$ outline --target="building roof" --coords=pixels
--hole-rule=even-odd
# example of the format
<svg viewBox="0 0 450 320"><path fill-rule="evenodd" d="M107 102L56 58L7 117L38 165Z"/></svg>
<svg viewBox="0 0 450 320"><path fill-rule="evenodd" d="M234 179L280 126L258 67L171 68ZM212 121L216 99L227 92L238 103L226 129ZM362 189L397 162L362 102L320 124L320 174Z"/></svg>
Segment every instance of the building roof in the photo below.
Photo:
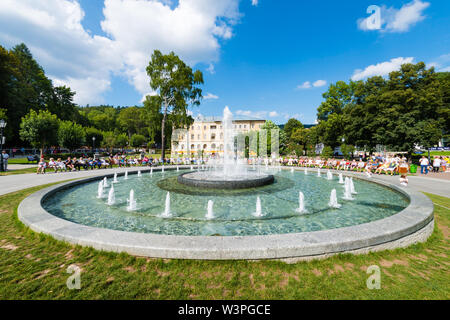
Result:
<svg viewBox="0 0 450 320"><path fill-rule="evenodd" d="M194 118L195 122L222 122L223 117L221 116L198 116ZM263 119L253 117L237 116L233 116L233 121L265 121L267 120Z"/></svg>

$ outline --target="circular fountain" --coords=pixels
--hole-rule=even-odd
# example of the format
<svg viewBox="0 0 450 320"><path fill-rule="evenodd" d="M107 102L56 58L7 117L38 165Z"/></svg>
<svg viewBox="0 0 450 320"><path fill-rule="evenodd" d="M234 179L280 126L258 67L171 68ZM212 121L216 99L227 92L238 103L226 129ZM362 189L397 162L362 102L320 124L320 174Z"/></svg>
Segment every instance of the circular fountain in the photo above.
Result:
<svg viewBox="0 0 450 320"><path fill-rule="evenodd" d="M68 182L39 191L23 201L18 210L19 219L36 231L49 234L59 239L104 250L125 251L132 254L165 258L209 259L249 259L315 257L344 252L364 252L386 248L392 248L425 240L433 230L433 207L431 201L420 193L367 179L363 175L345 174L339 176L330 172L322 176L320 170L308 169L318 174L308 174L308 170L282 170L265 162L249 166L236 156L233 149L235 133L233 129L231 113L227 107L224 112L224 152L218 163L194 166L165 167L144 169L119 169L108 174L83 180Z"/></svg>
<svg viewBox="0 0 450 320"><path fill-rule="evenodd" d="M226 179L213 173L209 172L188 172L178 176L177 181L182 184L193 187L200 188L227 189L243 189L260 187L274 183L274 176L270 174L255 174L249 173L244 176L238 176L230 177Z"/></svg>
<svg viewBox="0 0 450 320"><path fill-rule="evenodd" d="M199 188L228 189L246 189L259 187L274 183L274 177L272 174L264 173L254 168L248 168L234 151L235 139L237 133L234 127L232 119L232 114L227 106L224 110L222 123L224 142L224 150L218 166L216 162L213 170L205 171L197 170L199 171L185 173L178 176L177 181L182 184L192 187Z"/></svg>

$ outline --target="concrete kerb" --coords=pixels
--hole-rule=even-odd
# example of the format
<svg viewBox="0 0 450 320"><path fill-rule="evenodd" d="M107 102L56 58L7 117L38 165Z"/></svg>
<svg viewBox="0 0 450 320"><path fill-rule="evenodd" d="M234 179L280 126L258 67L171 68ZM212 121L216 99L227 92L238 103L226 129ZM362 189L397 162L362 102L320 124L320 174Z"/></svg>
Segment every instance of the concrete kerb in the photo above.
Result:
<svg viewBox="0 0 450 320"><path fill-rule="evenodd" d="M125 252L135 255L162 258L221 260L233 260L246 259L250 260L267 259L307 259L320 258L340 253L363 253L405 246L424 241L432 234L434 222L432 201L421 193L384 182L350 173L342 172L344 175L371 182L380 184L400 192L409 198L410 202L409 206L395 215L369 223L343 228L301 233L258 236L182 236L136 233L91 227L78 224L53 216L42 207L42 201L54 192L91 181L103 179L104 175L68 182L41 190L29 196L20 203L18 210L18 219L35 231L50 235L59 240L106 251ZM129 170L129 174L136 174L139 170L144 174L151 169ZM179 166L180 169L187 169L191 166ZM175 167L165 167L165 170L174 170ZM161 171L161 167L152 169L156 172ZM111 177L115 174L108 174L107 177Z"/></svg>

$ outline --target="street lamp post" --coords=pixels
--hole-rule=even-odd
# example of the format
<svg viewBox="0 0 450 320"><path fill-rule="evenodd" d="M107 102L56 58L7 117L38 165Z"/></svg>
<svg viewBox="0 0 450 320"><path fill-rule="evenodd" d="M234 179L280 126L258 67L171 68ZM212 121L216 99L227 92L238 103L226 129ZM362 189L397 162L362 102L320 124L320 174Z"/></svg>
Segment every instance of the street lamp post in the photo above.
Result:
<svg viewBox="0 0 450 320"><path fill-rule="evenodd" d="M92 137L93 145L92 151L94 154L95 150L95 143L96 137L94 136Z"/></svg>
<svg viewBox="0 0 450 320"><path fill-rule="evenodd" d="M2 118L0 121L0 128L1 132L0 137L1 141L0 142L0 171L3 172L4 170L3 153L2 154L3 148L3 133L5 126L6 128L6 123Z"/></svg>

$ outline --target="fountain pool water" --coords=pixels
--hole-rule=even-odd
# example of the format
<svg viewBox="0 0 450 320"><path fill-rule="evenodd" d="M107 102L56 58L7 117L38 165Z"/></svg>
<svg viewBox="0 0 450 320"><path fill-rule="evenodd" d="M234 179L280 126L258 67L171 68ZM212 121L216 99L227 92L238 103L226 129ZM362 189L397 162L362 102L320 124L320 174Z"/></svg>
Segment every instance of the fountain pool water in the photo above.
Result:
<svg viewBox="0 0 450 320"><path fill-rule="evenodd" d="M299 192L299 208L295 210L299 213L304 214L308 212L305 208L304 198L304 194L301 192Z"/></svg>
<svg viewBox="0 0 450 320"><path fill-rule="evenodd" d="M107 203L110 207L111 206L115 204L115 196L114 187L113 184L108 194L108 199Z"/></svg>
<svg viewBox="0 0 450 320"><path fill-rule="evenodd" d="M211 220L214 219L214 215L213 208L214 202L211 200L208 201L207 209L207 213L205 217L207 220Z"/></svg>
<svg viewBox="0 0 450 320"><path fill-rule="evenodd" d="M129 199L127 199L128 206L127 207L127 211L136 211L137 209L137 202L135 198L134 191L135 190L131 189L129 195Z"/></svg>
<svg viewBox="0 0 450 320"><path fill-rule="evenodd" d="M131 173L125 181L124 176L118 177L119 183L114 184L115 204L109 207L105 202L103 189L101 199L96 199L99 183L103 187L103 181L90 181L68 188L63 189L45 198L41 204L47 211L61 218L81 224L102 228L145 233L176 235L219 235L228 236L261 235L294 233L332 229L362 224L388 217L397 213L406 207L410 201L403 195L387 187L357 179L353 181L358 194L354 201L342 201L340 209L330 208L328 204L332 189L341 190L338 179L329 181L314 175L306 175L302 172L285 170L274 172L275 183L261 187L235 190L230 189L224 190L188 187L177 182L178 175L189 172L180 168L180 173L174 168L163 173L156 169L152 175L146 174L140 178ZM209 200L214 201L214 219L210 220L204 216ZM307 204L308 214L300 215L297 210L300 206L299 192L304 193L303 202ZM128 211L127 198L139 199L139 206L131 206L136 211ZM258 195L260 197L262 217L253 216ZM171 214L166 218L160 216L167 212ZM134 192L133 197L129 194L132 188Z"/></svg>
<svg viewBox="0 0 450 320"><path fill-rule="evenodd" d="M104 197L104 182L103 180L98 183L97 195L97 199L98 197L99 199Z"/></svg>
<svg viewBox="0 0 450 320"><path fill-rule="evenodd" d="M331 191L330 200L328 204L330 207L331 208L341 208L341 205L338 203L337 198L337 194L336 189L334 189Z"/></svg>

